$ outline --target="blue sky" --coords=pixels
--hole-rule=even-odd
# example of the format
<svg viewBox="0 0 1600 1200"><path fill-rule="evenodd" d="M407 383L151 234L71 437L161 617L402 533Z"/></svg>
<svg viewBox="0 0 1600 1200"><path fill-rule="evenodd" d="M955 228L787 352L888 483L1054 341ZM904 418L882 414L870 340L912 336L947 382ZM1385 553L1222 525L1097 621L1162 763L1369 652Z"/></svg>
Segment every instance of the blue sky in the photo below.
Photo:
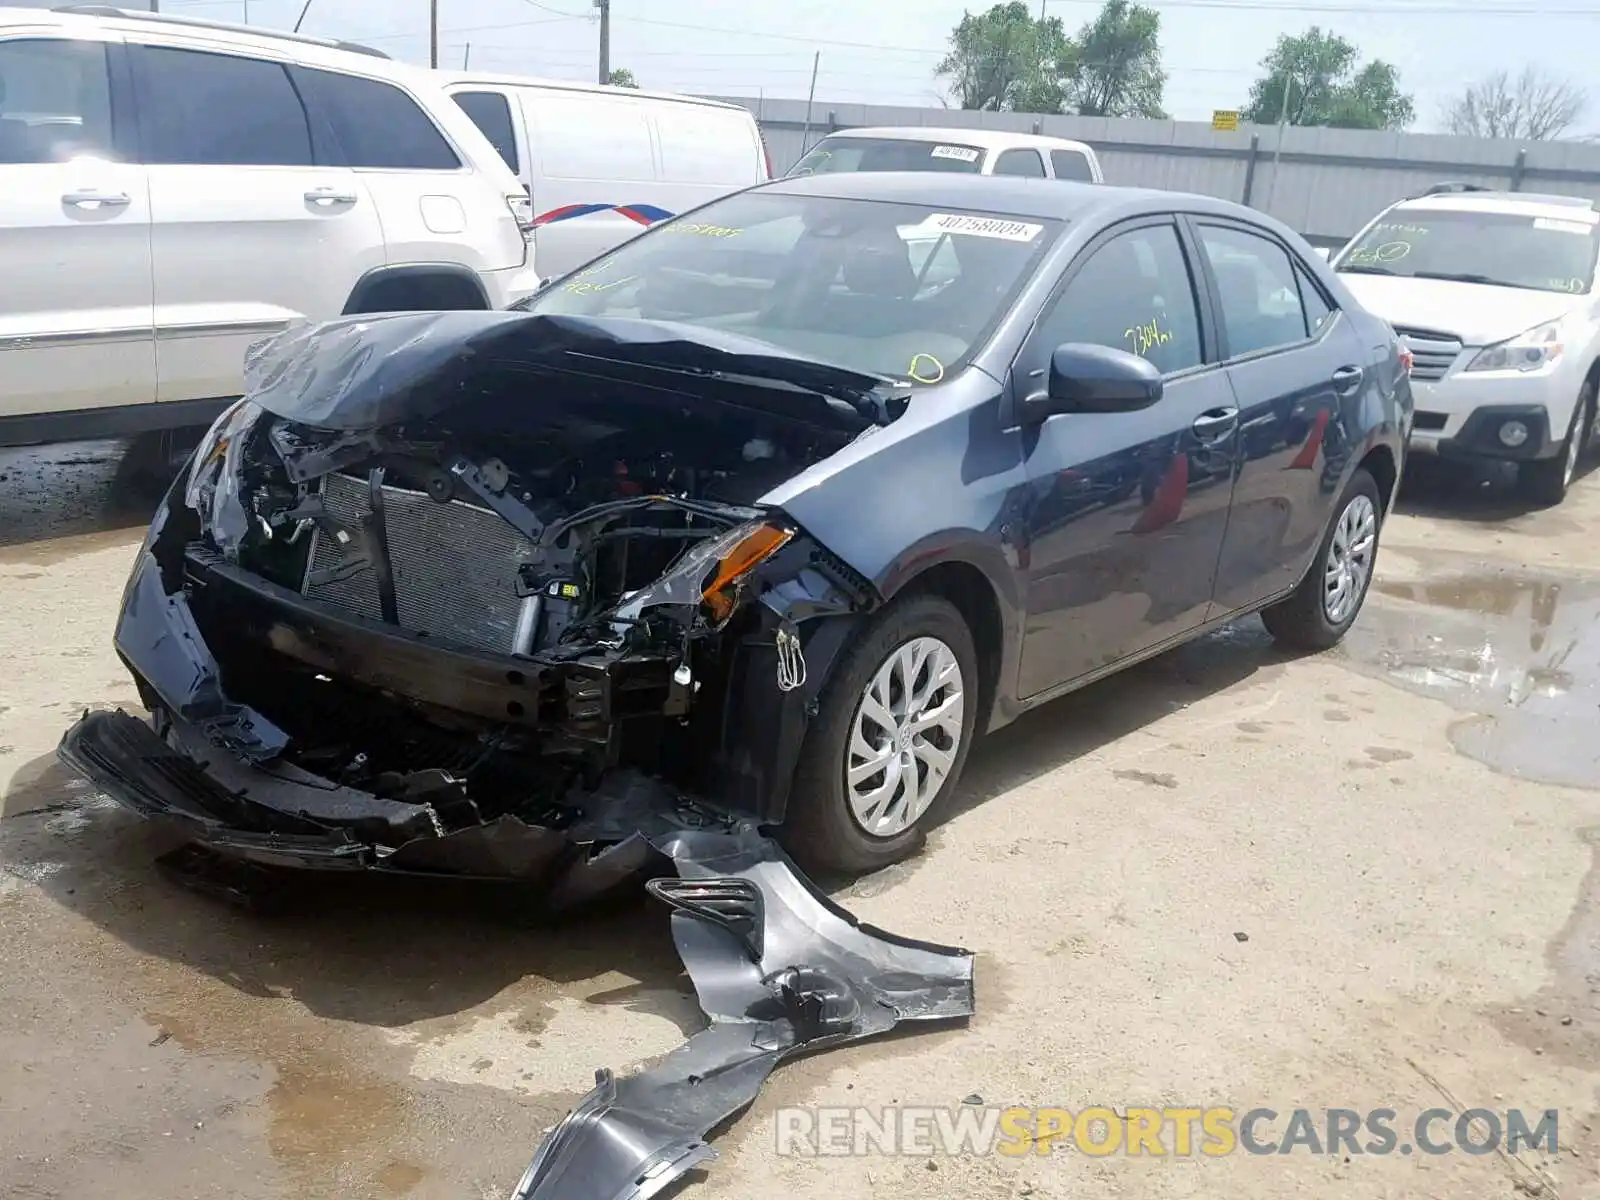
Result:
<svg viewBox="0 0 1600 1200"><path fill-rule="evenodd" d="M1393 61L1418 104L1418 131L1437 129L1440 106L1467 81L1498 69L1535 64L1552 74L1587 84L1600 42L1600 0L1303 0L1153 0L1162 17L1168 110L1181 119L1207 120L1215 108L1238 108L1275 38L1318 24L1358 44L1364 55ZM931 71L964 9L988 7L954 0L787 0L764 7L742 0L613 0L613 65L631 69L646 88L707 94L805 97L814 53L821 51L818 100L935 105L942 91ZM470 42L471 66L560 78L593 79L598 32L590 0L441 0L441 64L459 66ZM426 63L428 0L313 0L304 31L370 42L397 58ZM163 0L164 11L236 21L291 27L303 0ZM1099 0L1044 0L1072 31L1093 17ZM1599 95L1581 129L1600 130Z"/></svg>

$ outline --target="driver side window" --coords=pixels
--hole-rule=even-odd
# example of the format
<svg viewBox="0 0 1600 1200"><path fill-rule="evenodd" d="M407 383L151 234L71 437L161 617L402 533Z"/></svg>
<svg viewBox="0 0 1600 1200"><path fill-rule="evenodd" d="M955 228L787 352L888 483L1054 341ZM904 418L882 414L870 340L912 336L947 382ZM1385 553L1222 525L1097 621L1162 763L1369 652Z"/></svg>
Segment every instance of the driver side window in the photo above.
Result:
<svg viewBox="0 0 1600 1200"><path fill-rule="evenodd" d="M1063 343L1088 343L1121 349L1147 358L1165 374L1180 372L1203 362L1197 304L1189 267L1174 224L1145 226L1119 235L1095 249L1065 289L1040 318L1032 340L1046 357Z"/></svg>

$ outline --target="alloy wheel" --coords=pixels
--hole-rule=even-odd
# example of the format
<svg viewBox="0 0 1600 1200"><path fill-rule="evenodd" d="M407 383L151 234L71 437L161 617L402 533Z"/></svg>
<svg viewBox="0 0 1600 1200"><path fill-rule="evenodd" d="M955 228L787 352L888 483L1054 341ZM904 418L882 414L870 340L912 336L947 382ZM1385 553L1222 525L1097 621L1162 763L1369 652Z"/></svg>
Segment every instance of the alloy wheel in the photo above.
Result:
<svg viewBox="0 0 1600 1200"><path fill-rule="evenodd" d="M966 686L959 662L950 647L936 637L918 636L892 651L872 676L856 706L844 768L846 792L852 817L864 832L877 837L893 837L914 825L938 794L955 763L962 735Z"/></svg>
<svg viewBox="0 0 1600 1200"><path fill-rule="evenodd" d="M1376 546L1377 511L1368 495L1356 495L1339 516L1329 546L1325 568L1323 602L1324 612L1330 624L1337 626L1347 620L1363 596L1372 570Z"/></svg>

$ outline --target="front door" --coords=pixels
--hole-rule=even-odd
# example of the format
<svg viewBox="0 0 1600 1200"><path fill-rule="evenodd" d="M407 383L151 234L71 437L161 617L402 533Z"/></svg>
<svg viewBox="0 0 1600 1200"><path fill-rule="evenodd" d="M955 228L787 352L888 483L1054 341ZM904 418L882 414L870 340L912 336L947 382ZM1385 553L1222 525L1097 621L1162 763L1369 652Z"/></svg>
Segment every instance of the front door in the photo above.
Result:
<svg viewBox="0 0 1600 1200"><path fill-rule="evenodd" d="M1062 289L1044 312L1018 360L1014 383L1021 391L1043 387L1054 347L1073 342L1113 346L1143 355L1164 371L1164 397L1149 410L1127 413L1072 413L1053 416L1025 437L1031 500L1024 566L1028 616L1017 692L1026 699L1190 632L1205 620L1229 514L1237 417L1227 376L1205 351L1193 266L1174 219L1162 219L1118 228L1075 260Z"/></svg>
<svg viewBox="0 0 1600 1200"><path fill-rule="evenodd" d="M114 133L107 42L26 37L0 41L0 260L6 271L0 291L0 417L143 404L155 401L156 381L152 307L150 210L144 168L119 160L119 141Z"/></svg>
<svg viewBox="0 0 1600 1200"><path fill-rule="evenodd" d="M1219 337L1240 411L1240 465L1229 528L1218 565L1214 617L1249 606L1295 587L1320 544L1352 445L1346 431L1358 424L1369 355L1362 338L1315 283L1310 272L1284 245L1262 229L1195 218L1195 237L1214 282L1220 315Z"/></svg>
<svg viewBox="0 0 1600 1200"><path fill-rule="evenodd" d="M158 46L130 46L150 188L155 317L160 400L173 401L239 395L245 352L252 343L300 318L325 319L340 315L358 277L385 261L383 230L370 197L353 170L341 164L329 131L309 117L283 65L266 59Z"/></svg>

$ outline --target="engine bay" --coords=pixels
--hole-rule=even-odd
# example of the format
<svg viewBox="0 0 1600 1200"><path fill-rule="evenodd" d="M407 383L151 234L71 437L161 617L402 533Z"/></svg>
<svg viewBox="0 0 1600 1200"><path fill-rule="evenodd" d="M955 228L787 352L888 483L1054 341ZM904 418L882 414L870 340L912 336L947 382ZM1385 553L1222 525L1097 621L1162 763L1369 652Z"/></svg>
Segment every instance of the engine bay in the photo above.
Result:
<svg viewBox="0 0 1600 1200"><path fill-rule="evenodd" d="M321 429L245 406L232 424L223 421L197 454L184 494L202 534L186 553L198 626L226 673L230 695L264 714L287 733L287 761L336 784L431 808L443 827L468 826L508 813L549 826L576 810L567 797L619 764L688 782L721 738L733 646L761 620L741 604L758 565L811 560L784 517L759 507L761 496L860 436L741 411L719 420L623 382L545 378L542 387L583 388L580 396L520 404L507 386L530 387L527 376L479 382L473 395L430 418L359 430ZM400 643L355 655L327 647L325 633L250 611L251 578L324 612L393 630L406 646L436 646L440 657L396 668Z"/></svg>

